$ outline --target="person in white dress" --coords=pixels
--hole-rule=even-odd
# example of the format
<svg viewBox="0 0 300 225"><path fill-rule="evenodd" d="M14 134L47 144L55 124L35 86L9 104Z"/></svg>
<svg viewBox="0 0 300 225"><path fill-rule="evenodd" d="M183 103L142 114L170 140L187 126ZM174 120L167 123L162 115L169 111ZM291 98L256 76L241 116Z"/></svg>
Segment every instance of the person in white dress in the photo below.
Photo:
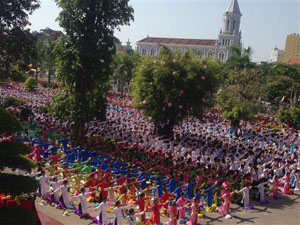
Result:
<svg viewBox="0 0 300 225"><path fill-rule="evenodd" d="M87 209L87 203L86 198L87 200L87 195L89 195L93 193L94 192L87 192L86 194L85 189L84 187L80 189L81 193L75 196L72 197L74 198L78 198L80 202L78 208L79 209L76 209L75 213L80 216L80 218L86 217L90 217L89 216Z"/></svg>
<svg viewBox="0 0 300 225"><path fill-rule="evenodd" d="M299 180L299 176L300 170L296 168L292 170L291 176L294 176L294 188L295 186L294 190L296 191L299 191L300 189Z"/></svg>
<svg viewBox="0 0 300 225"><path fill-rule="evenodd" d="M63 183L64 184L55 190L54 189L54 193L58 192L60 189L62 194L60 200L59 199L59 203L62 208L73 209L74 209L74 207L72 203L69 199L68 189L73 188L73 187L68 185L68 181L66 180L64 180Z"/></svg>
<svg viewBox="0 0 300 225"><path fill-rule="evenodd" d="M242 201L244 205L244 209L249 209L248 207L250 202L249 191L250 187L251 188L249 183L247 183L244 188L243 188L238 192L242 192L243 194L243 196Z"/></svg>
<svg viewBox="0 0 300 225"><path fill-rule="evenodd" d="M128 206L122 206L121 208L120 204L121 206L121 202L119 201L117 201L115 205L115 207L112 211L113 214L114 212L115 216L113 225L121 225L121 220L122 210L130 207L130 205Z"/></svg>
<svg viewBox="0 0 300 225"><path fill-rule="evenodd" d="M126 218L127 221L129 225L137 225L137 221L136 221L137 219L136 218L145 214L145 211L139 213L135 213L135 211L132 207L129 211L129 215Z"/></svg>
<svg viewBox="0 0 300 225"><path fill-rule="evenodd" d="M43 199L47 199L47 188L46 183L49 178L53 178L53 176L47 176L45 175L45 171L41 171L41 173L40 177L36 178L36 181L37 179L40 183L40 189L39 187L40 194Z"/></svg>
<svg viewBox="0 0 300 225"><path fill-rule="evenodd" d="M258 188L258 191L257 198L259 197L261 205L262 204L266 204L268 202L265 199L265 192L264 187L265 189L264 185L268 184L268 182L263 182L264 179L261 179L259 183L256 187Z"/></svg>
<svg viewBox="0 0 300 225"><path fill-rule="evenodd" d="M96 224L107 225L109 224L108 220L108 216L107 209L108 205L112 205L116 203L114 202L107 202L107 200L105 197L102 202L93 210L97 211L99 209L100 213L99 211L99 216L95 217L94 220L94 221Z"/></svg>
<svg viewBox="0 0 300 225"><path fill-rule="evenodd" d="M61 180L57 180L57 177L54 177L52 181L51 181L48 183L52 186L53 190L57 190L60 187L61 183L65 181L66 179ZM59 192L55 192L54 194L53 192L54 202L54 203L58 203L59 201Z"/></svg>

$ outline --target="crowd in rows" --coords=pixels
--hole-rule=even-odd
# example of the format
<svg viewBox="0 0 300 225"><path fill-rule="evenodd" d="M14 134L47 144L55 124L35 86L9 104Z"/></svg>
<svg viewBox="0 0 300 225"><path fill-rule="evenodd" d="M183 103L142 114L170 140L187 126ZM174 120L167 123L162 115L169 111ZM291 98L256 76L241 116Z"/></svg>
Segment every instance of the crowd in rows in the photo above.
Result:
<svg viewBox="0 0 300 225"><path fill-rule="evenodd" d="M174 128L174 137L166 139L156 136L151 121L144 119L143 114L134 109L130 98L123 98L112 94L108 95L107 121L91 121L86 125L88 138L94 137L95 142L92 147L71 146L65 134L70 131L71 122L60 123L48 114L41 112L40 107L48 104L56 90L41 88L36 93L26 92L19 84L10 84L0 88L0 97L13 96L19 99L24 99L33 110L33 114L28 120L39 127L44 135L32 138L28 131L17 139L30 143L33 152L28 156L37 161L42 165L30 175L37 177L41 184L40 195L50 203L61 208L74 208L69 199L70 188L74 198L78 198L80 203L75 212L82 217L89 217L87 210L87 201L98 203L95 209L100 210L99 216L93 218L96 223L108 225L107 209L116 215L113 224L121 224L121 216L127 219L129 224L136 224L136 217L141 216L140 220L145 223L160 224L161 214L169 217L169 224L188 223L193 225L198 223L198 218L208 211L216 211L227 218L231 218L230 203L234 202L240 204L246 210L252 208L251 201L257 201L262 204L268 203L265 197L267 191L268 196L278 200L281 194L293 194L292 188L299 191L300 147L300 132L286 127L282 129L266 129L266 124L277 124L274 119L258 118L255 123L241 123L238 129L232 128L229 122L223 119L217 109L205 113L203 121L193 118L187 118L179 125ZM61 141L48 139L46 131L58 131L63 134ZM145 214L149 210L152 214L151 220L146 220ZM134 209L134 205L138 205L138 213Z"/></svg>

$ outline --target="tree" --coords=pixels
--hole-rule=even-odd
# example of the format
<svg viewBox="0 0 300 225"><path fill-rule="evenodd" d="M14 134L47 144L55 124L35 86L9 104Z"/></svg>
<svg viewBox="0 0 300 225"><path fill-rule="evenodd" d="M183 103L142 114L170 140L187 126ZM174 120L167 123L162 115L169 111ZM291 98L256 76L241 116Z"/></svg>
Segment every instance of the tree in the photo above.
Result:
<svg viewBox="0 0 300 225"><path fill-rule="evenodd" d="M48 109L49 113L56 118L61 122L62 122L69 120L69 122L72 118L73 111L72 110L74 106L74 98L71 96L64 93L56 93L52 98L51 104L50 105Z"/></svg>
<svg viewBox="0 0 300 225"><path fill-rule="evenodd" d="M55 43L49 39L47 39L45 49L45 58L47 69L48 79L48 83L52 82L51 81L51 76L53 72L53 68L55 59L54 51L55 47Z"/></svg>
<svg viewBox="0 0 300 225"><path fill-rule="evenodd" d="M300 108L295 106L293 106L289 109L286 109L280 108L278 112L278 118L282 124L287 124L291 127L295 129L300 129Z"/></svg>
<svg viewBox="0 0 300 225"><path fill-rule="evenodd" d="M140 55L134 52L117 52L117 53L113 58L113 63L114 77L117 83L118 87L118 91L121 91L121 94L123 97L124 87L126 83L128 88L129 86L133 76L133 69L137 66L140 61Z"/></svg>
<svg viewBox="0 0 300 225"><path fill-rule="evenodd" d="M252 51L251 47L245 48L241 50L238 46L233 45L228 47L232 52L233 55L232 56L226 63L226 67L229 69L234 69L238 70L246 68L254 68L254 64L252 62L251 64L251 59Z"/></svg>
<svg viewBox="0 0 300 225"><path fill-rule="evenodd" d="M254 69L244 69L239 71L231 70L229 76L226 81L224 85L220 90L218 94L218 104L222 112L222 116L227 119L231 121L233 127L238 127L240 120L247 121L251 121L261 108L261 89L260 80L257 71Z"/></svg>
<svg viewBox="0 0 300 225"><path fill-rule="evenodd" d="M181 122L187 116L194 116L200 119L203 112L213 104L213 94L217 86L216 68L219 66L217 62L209 61L202 61L193 57L191 51L184 54L178 52L171 52L168 48L163 48L158 58L153 58L145 57L135 71L134 76L133 90L134 104L136 108L142 110L145 117L152 121L155 126L157 134L168 137L172 136L174 126Z"/></svg>
<svg viewBox="0 0 300 225"><path fill-rule="evenodd" d="M29 172L35 167L35 163L31 160L24 156L30 152L30 148L23 143L15 142L13 138L7 138L8 136L13 135L22 128L20 123L16 117L8 112L2 108L0 108L0 137L2 141L0 143L0 168L2 171L7 168L14 169L18 169L25 170ZM32 193L36 191L39 185L39 183L33 178L26 176L17 175L5 172L1 172L0 175L0 193L4 193L6 195L10 195L11 199L20 198L28 198L28 194ZM23 224L34 225L35 223L36 217L35 213L21 208L9 207L5 206L0 208L0 215L2 224ZM5 216L1 216L3 212L6 212Z"/></svg>
<svg viewBox="0 0 300 225"><path fill-rule="evenodd" d="M31 34L29 29L26 27L31 24L28 21L28 15L32 13L36 9L39 7L39 0L4 0L0 2L0 22L1 20L0 27L0 73L2 70L2 76L7 76L8 72L11 68L12 64L18 63L16 62L21 59L28 63L28 60L32 54L35 37Z"/></svg>
<svg viewBox="0 0 300 225"><path fill-rule="evenodd" d="M56 64L61 67L57 70L63 73L62 77L69 77L64 80L70 82L68 85L71 93L74 97L74 115L72 119L74 123L72 135L74 139L79 141L83 137L85 130L85 123L90 120L90 116L94 106L99 104L99 100L106 101L105 94L109 76L111 73L112 56L115 51L115 42L114 31L124 25L128 25L133 18L133 9L128 4L129 0L56 0L57 4L61 9L58 19L61 27L63 27L67 36L68 37L61 41L67 45L63 47L61 43L55 52L62 55L58 57ZM61 52L62 48L66 50L71 54L68 56ZM105 114L105 110L103 111L98 110L98 114ZM104 103L99 105L105 105Z"/></svg>
<svg viewBox="0 0 300 225"><path fill-rule="evenodd" d="M296 104L297 99L300 94L300 65L276 64L272 64L270 65L262 66L260 69L262 80L262 84L264 87L264 100L268 102L273 106L274 106L278 109L281 103L290 103L290 105Z"/></svg>

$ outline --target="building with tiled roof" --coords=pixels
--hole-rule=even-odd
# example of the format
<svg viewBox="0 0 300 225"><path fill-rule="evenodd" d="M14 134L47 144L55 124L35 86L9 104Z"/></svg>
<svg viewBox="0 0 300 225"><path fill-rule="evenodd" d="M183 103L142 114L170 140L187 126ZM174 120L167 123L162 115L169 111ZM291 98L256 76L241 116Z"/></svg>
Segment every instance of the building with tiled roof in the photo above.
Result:
<svg viewBox="0 0 300 225"><path fill-rule="evenodd" d="M219 34L219 38L215 40L211 39L189 39L171 38L151 37L147 37L137 42L137 52L142 55L157 56L161 47L165 46L174 51L179 50L183 52L190 50L199 54L201 58L216 58L225 63L232 55L232 51L226 47L231 45L235 45L241 47L241 39L240 22L242 14L241 14L238 2L238 0L231 0L231 1L224 15L223 26Z"/></svg>

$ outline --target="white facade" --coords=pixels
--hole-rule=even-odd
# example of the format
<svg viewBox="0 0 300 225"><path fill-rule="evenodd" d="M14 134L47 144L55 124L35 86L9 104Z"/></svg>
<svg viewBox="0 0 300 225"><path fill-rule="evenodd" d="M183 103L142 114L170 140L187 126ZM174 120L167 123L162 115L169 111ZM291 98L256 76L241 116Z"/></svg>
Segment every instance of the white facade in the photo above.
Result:
<svg viewBox="0 0 300 225"><path fill-rule="evenodd" d="M283 62L284 52L284 50L281 50L277 48L274 48L273 50L272 48L270 62L272 63L279 62Z"/></svg>
<svg viewBox="0 0 300 225"><path fill-rule="evenodd" d="M209 57L218 59L223 62L226 62L232 55L231 51L226 48L231 45L238 45L241 49L241 38L240 23L242 14L241 14L237 0L231 0L230 4L224 15L223 24L222 28L220 32L217 40L188 39L164 38L160 38L148 37L142 40L137 43L137 52L142 55L153 56L157 56L162 45L174 50L180 50L183 52L187 51L188 49L196 53L200 54L200 57L205 58Z"/></svg>

